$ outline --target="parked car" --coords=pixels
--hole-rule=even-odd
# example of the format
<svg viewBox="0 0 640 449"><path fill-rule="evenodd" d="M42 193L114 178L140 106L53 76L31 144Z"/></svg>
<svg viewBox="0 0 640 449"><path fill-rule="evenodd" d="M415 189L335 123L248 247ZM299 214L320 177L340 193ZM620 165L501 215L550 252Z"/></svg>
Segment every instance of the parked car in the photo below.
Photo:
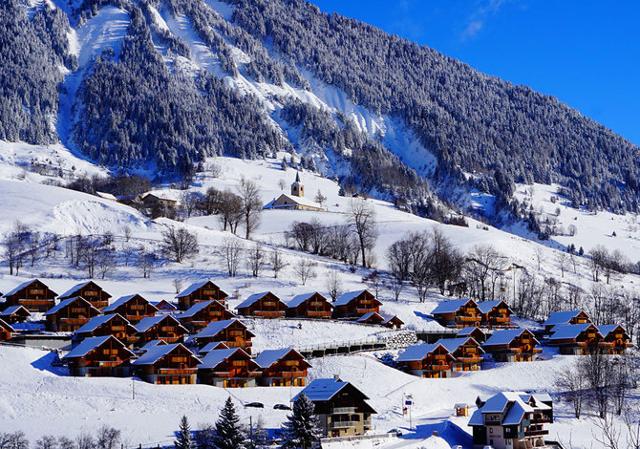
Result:
<svg viewBox="0 0 640 449"><path fill-rule="evenodd" d="M287 405L283 404L275 404L273 407L273 409L280 410L291 410L291 407Z"/></svg>
<svg viewBox="0 0 640 449"><path fill-rule="evenodd" d="M250 403L245 403L244 406L245 408L249 407L256 408L264 408L264 404L259 402L248 402Z"/></svg>

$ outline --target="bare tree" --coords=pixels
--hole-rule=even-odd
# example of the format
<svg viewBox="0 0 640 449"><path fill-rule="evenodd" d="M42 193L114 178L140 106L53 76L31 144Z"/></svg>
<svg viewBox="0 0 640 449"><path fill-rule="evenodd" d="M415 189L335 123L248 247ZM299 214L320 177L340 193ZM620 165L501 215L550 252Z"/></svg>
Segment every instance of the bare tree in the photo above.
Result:
<svg viewBox="0 0 640 449"><path fill-rule="evenodd" d="M245 230L245 238L249 239L252 232L258 227L260 219L260 214L263 207L258 186L254 181L242 179L238 190L240 197L242 200L242 208L243 222Z"/></svg>
<svg viewBox="0 0 640 449"><path fill-rule="evenodd" d="M199 205L202 200L202 195L197 192L191 192L187 191L182 194L180 203L181 209L185 218L190 218L198 208Z"/></svg>
<svg viewBox="0 0 640 449"><path fill-rule="evenodd" d="M278 185L281 190L284 190L286 186L286 184L285 180L281 178L278 182Z"/></svg>
<svg viewBox="0 0 640 449"><path fill-rule="evenodd" d="M354 232L357 236L361 255L362 264L363 268L367 266L367 252L374 247L377 237L377 233L375 217L375 212L372 206L364 200L354 200L351 204L349 222Z"/></svg>
<svg viewBox="0 0 640 449"><path fill-rule="evenodd" d="M587 384L586 380L582 374L577 368L577 366L573 366L570 368L566 369L561 372L556 380L555 385L558 390L566 395L567 399L572 403L575 418L579 419L581 417L583 406L585 400Z"/></svg>
<svg viewBox="0 0 640 449"><path fill-rule="evenodd" d="M35 445L35 449L58 449L58 443L57 439L53 436L49 435L43 435L41 438L36 441Z"/></svg>
<svg viewBox="0 0 640 449"><path fill-rule="evenodd" d="M125 241L126 242L128 243L130 240L132 236L132 230L130 226L126 225L123 228L123 233Z"/></svg>
<svg viewBox="0 0 640 449"><path fill-rule="evenodd" d="M287 262L282 253L278 248L274 248L271 252L270 257L271 268L272 268L274 274L274 278L278 278L279 272L287 266Z"/></svg>
<svg viewBox="0 0 640 449"><path fill-rule="evenodd" d="M317 203L321 206L326 202L327 198L327 197L323 195L320 189L319 188L314 199L316 203Z"/></svg>
<svg viewBox="0 0 640 449"><path fill-rule="evenodd" d="M243 244L236 238L226 238L223 242L219 250L219 252L227 268L228 275L232 277L236 276L239 265L240 265L241 255L244 250Z"/></svg>
<svg viewBox="0 0 640 449"><path fill-rule="evenodd" d="M504 271L506 262L506 258L491 245L478 245L467 255L465 267L466 275L470 283L478 284L479 288L478 297L482 300L487 299L487 281L490 280L495 272ZM494 299L492 294L490 299Z"/></svg>
<svg viewBox="0 0 640 449"><path fill-rule="evenodd" d="M151 252L144 252L141 257L140 264L141 269L142 267L143 278L150 278L153 271L157 265L158 259L155 253Z"/></svg>
<svg viewBox="0 0 640 449"><path fill-rule="evenodd" d="M92 435L88 433L83 432L76 437L75 444L76 449L96 449L95 441Z"/></svg>
<svg viewBox="0 0 640 449"><path fill-rule="evenodd" d="M558 267L559 266L561 273L561 277L564 278L568 260L568 255L566 252L562 251L557 254Z"/></svg>
<svg viewBox="0 0 640 449"><path fill-rule="evenodd" d="M106 246L100 249L99 249L97 254L96 263L101 279L105 279L106 276L112 272L116 265L116 261L114 252L112 246Z"/></svg>
<svg viewBox="0 0 640 449"><path fill-rule="evenodd" d="M253 249L249 250L247 255L248 257L247 263L252 273L252 277L258 277L263 268L266 263L265 256L261 243L256 243Z"/></svg>
<svg viewBox="0 0 640 449"><path fill-rule="evenodd" d="M120 446L121 436L121 432L114 428L107 426L102 426L97 433L95 448L98 449L118 449Z"/></svg>
<svg viewBox="0 0 640 449"><path fill-rule="evenodd" d="M221 222L222 222L224 232L228 229L234 234L237 232L237 228L243 216L243 205L242 198L229 190L226 190L221 193L217 208Z"/></svg>
<svg viewBox="0 0 640 449"><path fill-rule="evenodd" d="M164 256L178 263L182 263L186 259L193 257L199 253L199 246L197 236L184 228L177 228L174 226L170 226L162 232L162 243L161 250Z"/></svg>
<svg viewBox="0 0 640 449"><path fill-rule="evenodd" d="M326 281L326 288L333 302L335 302L338 296L342 295L343 288L342 281L337 271L332 269L327 276Z"/></svg>
<svg viewBox="0 0 640 449"><path fill-rule="evenodd" d="M302 285L305 285L308 280L317 276L315 269L317 264L313 261L305 258L303 258L294 266L294 270L300 279Z"/></svg>
<svg viewBox="0 0 640 449"><path fill-rule="evenodd" d="M29 232L25 225L16 220L13 230L9 232L3 240L3 244L5 248L4 252L9 264L9 269L10 275L19 275L19 271L23 264L24 258L24 254L27 248L28 236Z"/></svg>

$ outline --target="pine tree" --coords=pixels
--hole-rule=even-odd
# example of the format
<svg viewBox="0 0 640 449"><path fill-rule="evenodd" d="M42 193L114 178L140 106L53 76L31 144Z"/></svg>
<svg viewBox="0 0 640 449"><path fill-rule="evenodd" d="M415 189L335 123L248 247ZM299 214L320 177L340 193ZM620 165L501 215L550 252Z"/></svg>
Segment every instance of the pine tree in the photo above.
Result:
<svg viewBox="0 0 640 449"><path fill-rule="evenodd" d="M192 439L190 427L187 417L183 416L181 419L177 438L174 442L175 449L196 449Z"/></svg>
<svg viewBox="0 0 640 449"><path fill-rule="evenodd" d="M214 442L217 449L240 449L244 447L244 442L245 438L239 423L239 418L236 412L235 407L230 397L226 401L219 418L215 425L216 429L216 434L214 438Z"/></svg>
<svg viewBox="0 0 640 449"><path fill-rule="evenodd" d="M283 426L283 431L284 439L282 447L285 449L310 449L319 439L321 435L318 419L314 411L315 406L304 394L300 394L294 403L292 415L289 415Z"/></svg>

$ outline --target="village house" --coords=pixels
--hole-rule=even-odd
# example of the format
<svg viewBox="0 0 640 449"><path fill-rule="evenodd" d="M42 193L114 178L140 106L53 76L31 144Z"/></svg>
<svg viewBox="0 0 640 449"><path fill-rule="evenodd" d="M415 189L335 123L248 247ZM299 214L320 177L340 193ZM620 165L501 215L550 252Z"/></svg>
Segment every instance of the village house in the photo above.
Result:
<svg viewBox="0 0 640 449"><path fill-rule="evenodd" d="M404 371L417 376L427 378L444 378L451 377L452 370L455 360L452 354L448 351L446 347L439 343L429 344L425 343L421 343L410 346L400 354L397 360L398 366Z"/></svg>
<svg viewBox="0 0 640 449"><path fill-rule="evenodd" d="M483 301L476 303L481 314L481 325L490 328L507 328L511 326L511 316L513 312L506 302L502 300L497 300L493 301Z"/></svg>
<svg viewBox="0 0 640 449"><path fill-rule="evenodd" d="M159 192L147 192L138 196L136 201L146 213L152 217L157 217L162 216L169 217L174 216L178 205L178 201L172 198L167 194Z"/></svg>
<svg viewBox="0 0 640 449"><path fill-rule="evenodd" d="M297 295L290 300L287 305L286 316L293 318L313 318L328 319L332 317L333 311L333 306L329 300L324 296L317 292L310 292Z"/></svg>
<svg viewBox="0 0 640 449"><path fill-rule="evenodd" d="M283 193L263 207L266 209L278 209L295 210L318 211L324 211L325 209L319 204L305 198L304 197L305 193L304 186L300 180L299 174L297 171L295 180L291 185L291 193L289 194Z"/></svg>
<svg viewBox="0 0 640 449"><path fill-rule="evenodd" d="M584 324L592 322L587 313L582 310L572 310L566 311L552 312L543 324L545 328L545 333L549 334L555 326L571 324Z"/></svg>
<svg viewBox="0 0 640 449"><path fill-rule="evenodd" d="M529 449L537 447L545 447L545 437L549 432L545 429L545 425L553 422L553 409L552 403L548 395L540 395L521 392L501 392L489 398L486 402L481 400L477 401L478 408L471 417L468 425L472 427L474 448L484 448L489 446L495 449Z"/></svg>
<svg viewBox="0 0 640 449"><path fill-rule="evenodd" d="M132 363L132 367L135 375L147 382L155 384L195 384L197 380L197 368L201 361L186 347L180 343L175 343L164 345L157 345L148 350Z"/></svg>
<svg viewBox="0 0 640 449"><path fill-rule="evenodd" d="M63 300L45 313L46 325L47 330L53 332L73 332L77 330L85 324L92 318L100 314L100 311L82 297L74 297Z"/></svg>
<svg viewBox="0 0 640 449"><path fill-rule="evenodd" d="M612 324L614 325L604 325L598 326L599 332L603 335L604 339L603 347L606 343L606 351L610 354L623 354L627 348L633 347L630 337L623 326Z"/></svg>
<svg viewBox="0 0 640 449"><path fill-rule="evenodd" d="M86 338L102 336L113 336L123 343L127 346L131 346L137 339L137 330L133 325L120 314L99 315L92 318L80 328L74 332L72 341L76 344Z"/></svg>
<svg viewBox="0 0 640 449"><path fill-rule="evenodd" d="M561 354L568 355L586 355L591 354L597 351L606 350L608 345L604 342L604 336L601 334L596 326L590 323L576 324L558 325L553 328L551 334L548 338L548 345L558 347Z"/></svg>
<svg viewBox="0 0 640 449"><path fill-rule="evenodd" d="M231 349L223 342L210 342L204 346L199 349L198 348L198 353L201 357L205 355L209 352L214 350L225 349Z"/></svg>
<svg viewBox="0 0 640 449"><path fill-rule="evenodd" d="M77 284L58 297L58 300L62 300L77 296L81 296L99 310L101 310L108 306L111 295L104 290L99 285L92 281L89 281Z"/></svg>
<svg viewBox="0 0 640 449"><path fill-rule="evenodd" d="M478 371L482 369L482 363L484 359L482 355L484 352L479 342L471 337L459 337L457 338L447 338L438 340L435 344L440 344L445 347L454 358L453 369L455 371Z"/></svg>
<svg viewBox="0 0 640 449"><path fill-rule="evenodd" d="M145 298L138 294L131 294L119 298L110 305L104 308L103 311L106 314L110 314L117 313L121 315L129 321L134 324L146 317L153 317L159 310Z"/></svg>
<svg viewBox="0 0 640 449"><path fill-rule="evenodd" d="M484 332L480 328L476 327L467 327L458 330L456 334L457 337L472 337L478 342L482 344L486 341L486 336Z"/></svg>
<svg viewBox="0 0 640 449"><path fill-rule="evenodd" d="M465 298L440 302L432 312L433 317L442 325L449 327L457 327L462 328L472 326L478 327L481 323L482 319L481 313L475 300Z"/></svg>
<svg viewBox="0 0 640 449"><path fill-rule="evenodd" d="M282 348L282 349L263 350L256 358L256 362L262 371L258 384L262 386L305 386L307 378L307 371L311 366L299 352L292 348Z"/></svg>
<svg viewBox="0 0 640 449"><path fill-rule="evenodd" d="M323 437L346 437L363 435L372 429L371 416L377 412L366 402L369 398L349 382L345 382L337 378L323 378L314 380L293 399L294 401L303 394L315 405L315 412L318 417Z"/></svg>
<svg viewBox="0 0 640 449"><path fill-rule="evenodd" d="M151 304L155 306L158 311L157 313L173 313L177 311L178 310L177 306L173 303L166 300L160 300L162 301L151 302Z"/></svg>
<svg viewBox="0 0 640 449"><path fill-rule="evenodd" d="M182 310L187 310L194 304L198 302L215 300L225 305L228 297L228 294L222 290L210 280L205 280L203 281L195 282L175 296L178 300L178 307Z"/></svg>
<svg viewBox="0 0 640 449"><path fill-rule="evenodd" d="M86 338L61 359L67 365L72 376L78 376L97 377L101 376L118 377L125 377L130 375L130 361L136 356L126 346L126 345L113 336L108 335Z"/></svg>
<svg viewBox="0 0 640 449"><path fill-rule="evenodd" d="M6 322L2 319L0 319L0 341L8 341L12 338L15 331L11 325Z"/></svg>
<svg viewBox="0 0 640 449"><path fill-rule="evenodd" d="M359 318L364 315L371 312L379 313L382 302L377 299L374 295L367 290L358 290L356 291L347 292L337 297L334 306L334 318Z"/></svg>
<svg viewBox="0 0 640 449"><path fill-rule="evenodd" d="M485 352L490 354L495 361L500 362L527 362L534 361L537 354L541 353L542 349L538 347L540 343L530 330L522 328L516 329L508 329L496 331L483 345Z"/></svg>
<svg viewBox="0 0 640 449"><path fill-rule="evenodd" d="M187 310L175 316L180 321L182 325L189 329L190 333L196 333L201 329L207 326L209 323L217 321L227 320L235 317L236 316L221 303L215 300L209 300L211 301L196 302Z"/></svg>
<svg viewBox="0 0 640 449"><path fill-rule="evenodd" d="M7 324L12 324L25 322L32 315L24 306L20 305L14 305L6 308L0 312L0 319L4 320Z"/></svg>
<svg viewBox="0 0 640 449"><path fill-rule="evenodd" d="M274 294L270 292L262 292L250 295L248 298L236 307L239 315L248 316L267 318L281 318L285 316L287 308L287 305L279 298Z"/></svg>
<svg viewBox="0 0 640 449"><path fill-rule="evenodd" d="M169 344L167 343L163 340L151 340L145 344L141 347L134 349L134 351L137 355L141 355L148 351L149 350L156 347L157 346L165 345Z"/></svg>
<svg viewBox="0 0 640 449"><path fill-rule="evenodd" d="M245 325L239 319L231 319L222 321L212 322L195 335L190 336L187 342L201 348L211 343L217 343L221 342L230 348L240 347L251 355L252 338L256 336L249 331Z"/></svg>
<svg viewBox="0 0 640 449"><path fill-rule="evenodd" d="M198 379L199 383L211 385L223 388L233 388L256 387L256 377L260 376L259 366L251 357L247 352L240 348L227 348L225 349L217 349L209 351L202 359L202 363L198 367Z"/></svg>
<svg viewBox="0 0 640 449"><path fill-rule="evenodd" d="M55 298L57 294L41 281L38 279L33 279L20 284L9 292L5 293L3 297L4 301L1 307L5 308L11 306L21 305L31 312L45 312L53 307L55 303Z"/></svg>
<svg viewBox="0 0 640 449"><path fill-rule="evenodd" d="M392 329L400 329L404 324L404 322L394 315L389 315L381 313L373 312L369 312L359 317L356 321L361 324L380 325Z"/></svg>
<svg viewBox="0 0 640 449"><path fill-rule="evenodd" d="M136 345L141 346L150 341L159 339L169 343L174 343L181 342L188 331L173 315L159 315L158 316L146 317L136 324L137 338Z"/></svg>

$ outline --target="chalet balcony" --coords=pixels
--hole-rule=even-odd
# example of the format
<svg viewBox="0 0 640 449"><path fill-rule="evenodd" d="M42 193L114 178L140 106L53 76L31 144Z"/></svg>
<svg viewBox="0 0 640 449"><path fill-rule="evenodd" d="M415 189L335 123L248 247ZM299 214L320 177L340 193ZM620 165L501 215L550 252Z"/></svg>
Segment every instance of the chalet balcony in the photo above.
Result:
<svg viewBox="0 0 640 449"><path fill-rule="evenodd" d="M471 356L467 357L456 357L456 361L460 363L480 363L484 360L483 357L477 356Z"/></svg>
<svg viewBox="0 0 640 449"><path fill-rule="evenodd" d="M247 372L225 371L215 371L211 374L215 377L222 378L228 378L247 379L252 378L259 377L261 373L259 372Z"/></svg>
<svg viewBox="0 0 640 449"><path fill-rule="evenodd" d="M357 421L336 421L331 423L331 428L336 429L342 429L355 427L360 423Z"/></svg>
<svg viewBox="0 0 640 449"><path fill-rule="evenodd" d="M159 368L156 372L160 375L191 375L196 374L197 370L196 368L177 369L169 368Z"/></svg>
<svg viewBox="0 0 640 449"><path fill-rule="evenodd" d="M451 368L447 365L432 365L427 367L427 370L434 371L446 371L450 369Z"/></svg>
<svg viewBox="0 0 640 449"><path fill-rule="evenodd" d="M356 308L356 314L361 315L363 315L371 312L375 312L378 310L374 307L366 308L365 308L360 307Z"/></svg>
<svg viewBox="0 0 640 449"><path fill-rule="evenodd" d="M20 299L19 302L21 305L40 306L46 306L55 304L53 299L49 300L45 299Z"/></svg>
<svg viewBox="0 0 640 449"><path fill-rule="evenodd" d="M90 319L86 317L82 317L80 318L61 318L60 323L62 325L66 324L67 325L82 325L86 323L86 322Z"/></svg>
<svg viewBox="0 0 640 449"><path fill-rule="evenodd" d="M549 434L549 431L545 429L538 429L534 430L528 430L524 432L525 436L544 436Z"/></svg>
<svg viewBox="0 0 640 449"><path fill-rule="evenodd" d="M474 316L457 316L456 319L457 322L467 323L474 322L478 322L480 321L480 317Z"/></svg>
<svg viewBox="0 0 640 449"><path fill-rule="evenodd" d="M320 318L331 317L331 312L329 311L308 311L307 310L306 315L311 318Z"/></svg>
<svg viewBox="0 0 640 449"><path fill-rule="evenodd" d="M284 311L256 311L254 315L258 317L269 318L277 318L284 317L285 313Z"/></svg>
<svg viewBox="0 0 640 449"><path fill-rule="evenodd" d="M503 324L509 323L510 321L510 317L503 316L505 317L497 316L499 317L494 317L490 319L492 321L496 323Z"/></svg>
<svg viewBox="0 0 640 449"><path fill-rule="evenodd" d="M98 361L98 367L102 368L111 367L117 367L122 365L124 361L120 360L115 360L113 361Z"/></svg>
<svg viewBox="0 0 640 449"><path fill-rule="evenodd" d="M280 377L285 378L291 378L306 377L307 373L303 371L285 371L280 373Z"/></svg>
<svg viewBox="0 0 640 449"><path fill-rule="evenodd" d="M350 414L357 413L357 407L334 407L332 410L331 414Z"/></svg>

